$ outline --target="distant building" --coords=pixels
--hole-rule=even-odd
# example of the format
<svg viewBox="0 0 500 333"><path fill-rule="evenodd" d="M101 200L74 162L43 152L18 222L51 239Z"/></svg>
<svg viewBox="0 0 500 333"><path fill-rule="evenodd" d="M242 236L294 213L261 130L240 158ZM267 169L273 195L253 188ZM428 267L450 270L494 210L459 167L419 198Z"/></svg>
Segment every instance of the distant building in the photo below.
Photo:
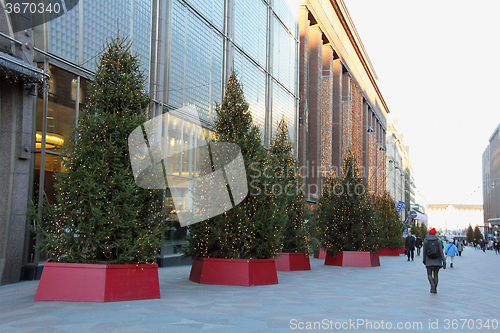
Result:
<svg viewBox="0 0 500 333"><path fill-rule="evenodd" d="M489 143L482 156L482 167L483 189L483 200L484 214L483 218L485 231L485 236L489 235L500 236L500 131L500 124L494 131L489 140Z"/></svg>
<svg viewBox="0 0 500 333"><path fill-rule="evenodd" d="M399 202L405 202L405 167L406 163L405 159L406 155L406 148L403 143L402 135L399 135L393 123L387 123L386 142L387 152L386 167L387 172L386 177L386 186L387 190L391 195L396 204ZM404 208L401 212L401 219L404 220Z"/></svg>
<svg viewBox="0 0 500 333"><path fill-rule="evenodd" d="M426 211L428 216L430 226L435 228L444 232L452 233L459 236L465 235L465 233L470 223L473 228L477 225L481 226L483 213L483 205L463 204L429 204Z"/></svg>

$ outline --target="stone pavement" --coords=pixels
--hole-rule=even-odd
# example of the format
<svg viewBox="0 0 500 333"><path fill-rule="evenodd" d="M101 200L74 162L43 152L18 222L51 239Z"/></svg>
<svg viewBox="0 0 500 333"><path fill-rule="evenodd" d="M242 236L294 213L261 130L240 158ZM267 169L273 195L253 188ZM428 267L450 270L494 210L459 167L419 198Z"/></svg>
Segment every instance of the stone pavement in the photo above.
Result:
<svg viewBox="0 0 500 333"><path fill-rule="evenodd" d="M23 282L0 287L0 332L218 332L315 332L338 331L387 332L500 332L500 307L499 296L500 256L491 251L485 253L467 247L462 257L455 257L455 267L440 271L438 294L430 294L426 273L420 257L409 263L405 257L381 257L381 266L373 268L356 268L325 266L323 260L311 259L312 271L278 272L279 285L249 287L201 285L188 280L190 266L163 268L159 269L162 299L154 300L108 303L33 302L38 281Z"/></svg>

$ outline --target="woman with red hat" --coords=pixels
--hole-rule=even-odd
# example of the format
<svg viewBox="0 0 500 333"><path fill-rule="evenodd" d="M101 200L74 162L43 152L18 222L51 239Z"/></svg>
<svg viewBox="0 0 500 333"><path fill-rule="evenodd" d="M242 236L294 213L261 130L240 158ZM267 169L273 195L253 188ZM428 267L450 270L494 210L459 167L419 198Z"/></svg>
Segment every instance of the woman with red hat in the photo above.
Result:
<svg viewBox="0 0 500 333"><path fill-rule="evenodd" d="M436 231L434 227L428 231L428 235L425 237L423 247L423 264L426 266L427 270L428 279L431 286L430 293L437 293L438 277L439 270L441 267L445 269L446 267L446 263L444 255L442 243L440 239L436 235Z"/></svg>

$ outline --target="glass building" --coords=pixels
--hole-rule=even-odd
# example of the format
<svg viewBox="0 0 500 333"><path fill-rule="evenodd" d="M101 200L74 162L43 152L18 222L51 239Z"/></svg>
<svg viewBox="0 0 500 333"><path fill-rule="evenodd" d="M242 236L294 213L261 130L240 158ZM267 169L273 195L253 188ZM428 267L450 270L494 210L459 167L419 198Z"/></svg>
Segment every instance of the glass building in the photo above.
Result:
<svg viewBox="0 0 500 333"><path fill-rule="evenodd" d="M154 101L149 109L151 117L167 113L170 140L168 148L172 153L188 150L196 141L207 138L213 128L215 103L221 103L225 84L232 70L237 73L256 124L261 128L263 142L268 146L282 116L287 123L293 143L297 147L298 133L298 56L299 32L297 15L300 6L296 0L82 0L75 7L64 15L33 29L34 60L39 68L50 74L50 84L37 98L33 129L33 150L29 196L36 202L41 202L44 191L50 200L54 200L54 174L63 170L58 156L62 147L69 139L69 129L76 124L80 108L84 107L89 83L92 79L100 53L109 38L117 36L117 32L131 40L133 52L139 55L142 68L147 75L149 91ZM159 260L160 265L180 264L179 248L183 245L186 231L176 220L176 212L167 189L165 206L170 213L170 222ZM27 221L25 234L22 279L36 279L40 273L39 267L46 257L33 248L37 241ZM196 174L188 167L194 162L189 154L178 154L178 161L169 165L167 173L181 177L192 178ZM176 110L189 105L196 105L197 115Z"/></svg>

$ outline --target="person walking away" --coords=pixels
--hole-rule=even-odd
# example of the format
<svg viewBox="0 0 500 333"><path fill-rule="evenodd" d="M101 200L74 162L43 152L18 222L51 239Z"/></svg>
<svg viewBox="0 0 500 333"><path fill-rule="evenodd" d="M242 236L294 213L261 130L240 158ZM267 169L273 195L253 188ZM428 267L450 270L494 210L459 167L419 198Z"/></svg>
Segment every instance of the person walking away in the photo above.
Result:
<svg viewBox="0 0 500 333"><path fill-rule="evenodd" d="M483 252L485 252L486 245L484 239L481 239L480 242L480 246Z"/></svg>
<svg viewBox="0 0 500 333"><path fill-rule="evenodd" d="M464 248L464 244L462 239L460 237L458 241L457 240L457 245L456 245L459 257L460 255L461 257L461 254Z"/></svg>
<svg viewBox="0 0 500 333"><path fill-rule="evenodd" d="M434 227L428 231L428 234L425 238L423 244L423 264L426 266L428 279L431 287L430 292L433 293L437 293L438 279L439 269L442 267L444 270L446 268L446 264L443 250L440 239L436 235L436 231Z"/></svg>
<svg viewBox="0 0 500 333"><path fill-rule="evenodd" d="M422 238L419 236L417 236L415 243L415 244L417 251L417 256L420 256L421 248L423 244Z"/></svg>
<svg viewBox="0 0 500 333"><path fill-rule="evenodd" d="M405 246L408 259L407 261L410 261L410 256L412 261L414 260L415 239L412 235L411 232L408 232L408 235L405 240Z"/></svg>
<svg viewBox="0 0 500 333"><path fill-rule="evenodd" d="M454 258L458 253L457 247L453 244L452 240L449 240L449 242L446 246L445 250L445 254L449 260L450 262L450 268L453 268Z"/></svg>
<svg viewBox="0 0 500 333"><path fill-rule="evenodd" d="M493 246L495 251L496 256L500 251L500 244L498 240L496 239L495 238Z"/></svg>

